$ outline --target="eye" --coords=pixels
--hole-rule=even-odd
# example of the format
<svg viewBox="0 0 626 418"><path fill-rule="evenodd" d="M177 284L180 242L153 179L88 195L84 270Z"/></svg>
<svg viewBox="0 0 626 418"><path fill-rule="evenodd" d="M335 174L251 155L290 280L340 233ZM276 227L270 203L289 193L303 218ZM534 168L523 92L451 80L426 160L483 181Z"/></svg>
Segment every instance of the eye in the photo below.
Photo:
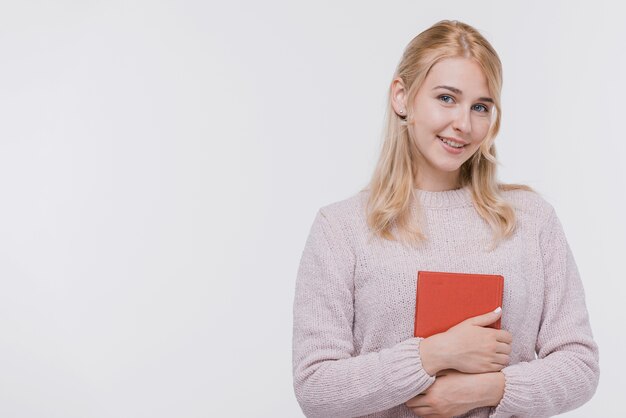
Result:
<svg viewBox="0 0 626 418"><path fill-rule="evenodd" d="M489 112L489 108L486 106L482 104L477 104L472 107L472 109L482 113L487 113Z"/></svg>
<svg viewBox="0 0 626 418"><path fill-rule="evenodd" d="M454 99L451 96L447 95L442 95L438 97L438 99L448 104L450 104L454 103Z"/></svg>

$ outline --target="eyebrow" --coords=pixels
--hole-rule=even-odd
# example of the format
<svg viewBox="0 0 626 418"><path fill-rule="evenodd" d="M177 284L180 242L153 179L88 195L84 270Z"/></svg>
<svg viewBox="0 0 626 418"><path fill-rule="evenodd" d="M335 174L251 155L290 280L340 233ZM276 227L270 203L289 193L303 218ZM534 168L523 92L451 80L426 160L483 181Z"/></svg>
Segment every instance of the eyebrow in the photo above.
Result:
<svg viewBox="0 0 626 418"><path fill-rule="evenodd" d="M446 89L456 94L461 95L463 94L462 91L457 88L449 86L441 85L442 86L437 86L433 88L433 90L438 89ZM494 103L493 99L488 97L482 97L477 100L482 101L483 101L491 103Z"/></svg>

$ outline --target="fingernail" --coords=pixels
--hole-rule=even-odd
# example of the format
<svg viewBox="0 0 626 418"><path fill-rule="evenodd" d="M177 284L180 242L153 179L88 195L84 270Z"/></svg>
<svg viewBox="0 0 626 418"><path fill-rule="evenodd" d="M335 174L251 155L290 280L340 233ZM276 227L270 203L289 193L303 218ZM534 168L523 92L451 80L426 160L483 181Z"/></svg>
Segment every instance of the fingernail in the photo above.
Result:
<svg viewBox="0 0 626 418"><path fill-rule="evenodd" d="M494 312L495 313L500 313L502 309L500 308L502 307L499 307L495 309Z"/></svg>

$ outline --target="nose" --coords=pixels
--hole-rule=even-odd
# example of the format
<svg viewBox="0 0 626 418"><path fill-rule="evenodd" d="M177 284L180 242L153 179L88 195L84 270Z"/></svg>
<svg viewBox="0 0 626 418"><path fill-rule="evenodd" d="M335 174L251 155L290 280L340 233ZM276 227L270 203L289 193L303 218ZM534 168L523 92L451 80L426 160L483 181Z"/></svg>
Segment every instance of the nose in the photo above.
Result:
<svg viewBox="0 0 626 418"><path fill-rule="evenodd" d="M452 127L457 131L468 135L471 131L471 121L470 114L471 114L470 110L466 110L459 108L455 118L453 119Z"/></svg>

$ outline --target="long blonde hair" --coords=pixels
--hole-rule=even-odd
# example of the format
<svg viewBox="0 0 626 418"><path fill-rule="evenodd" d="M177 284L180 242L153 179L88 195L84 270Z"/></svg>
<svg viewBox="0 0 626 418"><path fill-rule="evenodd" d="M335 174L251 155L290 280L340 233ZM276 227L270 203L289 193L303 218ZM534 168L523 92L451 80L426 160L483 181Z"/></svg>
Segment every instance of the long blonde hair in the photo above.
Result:
<svg viewBox="0 0 626 418"><path fill-rule="evenodd" d="M491 250L502 239L511 235L515 228L515 213L513 208L502 196L500 192L514 189L533 190L526 185L498 183L496 176L497 161L494 141L500 127L501 109L502 66L499 57L489 42L474 28L462 22L443 20L416 36L407 46L393 78L400 78L408 89L406 98L407 114L412 115L411 106L419 89L433 65L444 58L461 57L474 59L481 67L486 77L489 90L494 102L493 107L494 113L490 129L480 147L471 158L461 166L459 179L461 187L469 185L474 206L478 213L492 228L494 235ZM384 138L379 160L369 184L364 190L370 190L367 206L367 222L374 234L385 239L395 240L391 229L397 227L400 242L417 244L426 239L415 218L411 216L411 202L419 203L415 197L415 178L418 168L416 146L410 139L406 123L392 108L392 93L390 88L388 99Z"/></svg>

